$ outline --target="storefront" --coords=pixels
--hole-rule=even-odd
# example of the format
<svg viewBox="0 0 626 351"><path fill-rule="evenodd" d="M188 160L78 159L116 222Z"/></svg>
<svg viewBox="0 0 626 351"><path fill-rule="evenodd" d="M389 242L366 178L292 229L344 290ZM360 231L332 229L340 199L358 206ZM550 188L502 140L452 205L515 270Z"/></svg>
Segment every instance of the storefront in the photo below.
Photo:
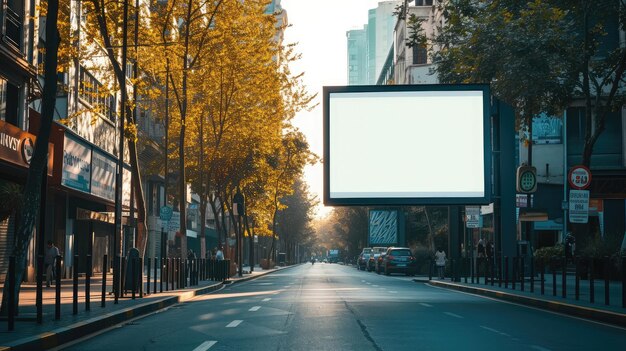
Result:
<svg viewBox="0 0 626 351"><path fill-rule="evenodd" d="M0 119L0 280L5 277L8 266L8 259L14 246L14 235L19 209L16 205L21 197L26 180L29 166L34 150L36 136ZM28 254L27 271L26 278L31 280L34 269L34 239ZM49 144L49 155L48 175L52 175L53 147Z"/></svg>
<svg viewBox="0 0 626 351"><path fill-rule="evenodd" d="M65 256L65 271L68 276L76 267L81 274L87 271L86 257L91 254L93 272L101 272L103 267L103 259L106 254L110 259L114 250L114 240L115 178L117 162L115 157L63 127L63 131L55 135L55 141L63 148L58 152L63 155L55 163L55 168L60 170L53 183L55 204L53 210L56 221L54 231L60 234L60 246ZM130 206L130 169L124 168L123 205L126 214ZM74 254L79 256L78 264L74 263ZM126 224L128 218L124 216L122 224Z"/></svg>

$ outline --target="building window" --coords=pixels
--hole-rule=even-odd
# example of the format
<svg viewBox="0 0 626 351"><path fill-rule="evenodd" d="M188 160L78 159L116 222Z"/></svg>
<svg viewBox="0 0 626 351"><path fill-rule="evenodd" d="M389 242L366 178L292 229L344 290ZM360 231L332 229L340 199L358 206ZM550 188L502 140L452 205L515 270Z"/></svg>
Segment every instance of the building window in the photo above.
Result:
<svg viewBox="0 0 626 351"><path fill-rule="evenodd" d="M413 47L413 64L426 64L427 62L427 50L425 46L421 45Z"/></svg>
<svg viewBox="0 0 626 351"><path fill-rule="evenodd" d="M15 126L19 126L18 121L18 117L19 105L18 103L19 91L18 87L13 85L6 80L0 77L0 119Z"/></svg>
<svg viewBox="0 0 626 351"><path fill-rule="evenodd" d="M111 121L115 121L115 97L92 75L83 67L81 66L79 71L80 79L79 98L89 105L99 113Z"/></svg>

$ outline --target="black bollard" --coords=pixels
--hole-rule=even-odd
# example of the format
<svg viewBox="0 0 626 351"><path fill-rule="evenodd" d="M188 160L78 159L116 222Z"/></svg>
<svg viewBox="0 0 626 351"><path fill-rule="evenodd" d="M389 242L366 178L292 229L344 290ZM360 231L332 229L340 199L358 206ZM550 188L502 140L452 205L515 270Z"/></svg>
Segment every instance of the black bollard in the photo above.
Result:
<svg viewBox="0 0 626 351"><path fill-rule="evenodd" d="M468 282L468 258L463 258L462 263L463 261L463 269L464 283L467 284Z"/></svg>
<svg viewBox="0 0 626 351"><path fill-rule="evenodd" d="M557 291L556 266L555 259L556 258L552 257L550 262L551 262L552 279L553 289L553 296L557 297Z"/></svg>
<svg viewBox="0 0 626 351"><path fill-rule="evenodd" d="M566 275L567 265L567 261L565 257L561 259L562 267L562 298L566 298L567 296L567 279Z"/></svg>
<svg viewBox="0 0 626 351"><path fill-rule="evenodd" d="M131 265L131 296L132 300L135 300L136 296L136 290L137 279L136 271L137 273L136 266L136 259L134 258L130 258L129 264Z"/></svg>
<svg viewBox="0 0 626 351"><path fill-rule="evenodd" d="M8 302L8 330L13 331L15 327L15 288L16 284L15 277L16 260L15 256L9 256L9 269L8 273L9 277L8 285L9 283Z"/></svg>
<svg viewBox="0 0 626 351"><path fill-rule="evenodd" d="M594 276L594 258L590 258L589 261L589 276L590 296L590 302L593 303L595 302L595 297Z"/></svg>
<svg viewBox="0 0 626 351"><path fill-rule="evenodd" d="M516 288L516 283L518 271L518 261L519 257L517 256L516 256L512 258L512 282L511 280L512 289L515 290Z"/></svg>
<svg viewBox="0 0 626 351"><path fill-rule="evenodd" d="M138 261L138 272L139 282L138 287L139 285L139 297L143 299L144 293L144 286L143 277L144 265L143 258L139 256ZM148 292L149 290L149 283L148 285Z"/></svg>
<svg viewBox="0 0 626 351"><path fill-rule="evenodd" d="M155 257L154 260L154 275L153 290L153 294L156 294L157 292L157 283L158 265L160 259L159 259ZM149 291L149 287L148 285L148 289Z"/></svg>
<svg viewBox="0 0 626 351"><path fill-rule="evenodd" d="M432 280L432 270L433 264L432 259L429 258L428 262L429 266L429 281ZM312 262L314 262L313 260Z"/></svg>
<svg viewBox="0 0 626 351"><path fill-rule="evenodd" d="M87 266L85 280L85 309L86 311L90 311L90 290L92 264L92 256L87 254L86 258L86 262Z"/></svg>
<svg viewBox="0 0 626 351"><path fill-rule="evenodd" d="M37 324L42 324L43 320L43 272L45 268L43 255L37 255L37 290L36 294Z"/></svg>
<svg viewBox="0 0 626 351"><path fill-rule="evenodd" d="M541 295L545 294L546 290L546 281L545 277L546 273L546 264L543 260L543 257L540 261L539 259L539 265L541 268Z"/></svg>
<svg viewBox="0 0 626 351"><path fill-rule="evenodd" d="M76 315L78 312L78 255L74 255L73 268L73 304L72 302L73 310L73 315Z"/></svg>
<svg viewBox="0 0 626 351"><path fill-rule="evenodd" d="M497 286L502 287L502 256L498 256L497 258L498 276L499 285Z"/></svg>
<svg viewBox="0 0 626 351"><path fill-rule="evenodd" d="M534 275L535 274L534 267L534 263L535 265L534 257L531 257L530 262L530 292L533 293L534 293L534 280L535 282Z"/></svg>
<svg viewBox="0 0 626 351"><path fill-rule="evenodd" d="M574 258L575 268L575 300L579 300L580 296L580 262L578 258Z"/></svg>
<svg viewBox="0 0 626 351"><path fill-rule="evenodd" d="M125 294L127 289L126 284L126 274L128 262L128 261L125 256L121 257L121 272L120 276L121 278L121 282L120 297L124 297Z"/></svg>
<svg viewBox="0 0 626 351"><path fill-rule="evenodd" d="M55 320L60 320L61 306L61 262L62 258L61 256L57 256L55 263L56 272L55 276L56 280L55 293L56 293L55 298Z"/></svg>
<svg viewBox="0 0 626 351"><path fill-rule="evenodd" d="M101 295L101 307L105 308L106 304L106 289L107 281L108 261L108 255L104 255L103 260L102 278Z"/></svg>
<svg viewBox="0 0 626 351"><path fill-rule="evenodd" d="M506 256L504 257L505 263L504 261L505 267L505 288L509 289L508 288L509 270L509 260L508 256Z"/></svg>
<svg viewBox="0 0 626 351"><path fill-rule="evenodd" d="M622 275L622 307L626 309L626 256L622 256L621 258L622 266L622 271L621 269Z"/></svg>
<svg viewBox="0 0 626 351"><path fill-rule="evenodd" d="M525 264L524 257L522 256L519 261L520 261L520 283L521 291L525 291Z"/></svg>
<svg viewBox="0 0 626 351"><path fill-rule="evenodd" d="M147 267L147 277L146 284L147 288L146 291L146 295L149 295L150 293L151 277L152 259L150 258L148 258ZM156 269L155 271L155 282L156 280Z"/></svg>
<svg viewBox="0 0 626 351"><path fill-rule="evenodd" d="M605 292L605 305L609 305L610 303L610 292L609 288L610 276L610 260L608 256L604 256L604 264Z"/></svg>
<svg viewBox="0 0 626 351"><path fill-rule="evenodd" d="M491 270L491 285L492 287L495 283L496 275L496 258L492 256L492 257L489 258L489 270Z"/></svg>
<svg viewBox="0 0 626 351"><path fill-rule="evenodd" d="M113 256L113 262L112 266L113 270L113 283L112 290L114 294L114 304L118 304L118 300L120 295L120 269L119 271L120 264L120 260L115 253Z"/></svg>

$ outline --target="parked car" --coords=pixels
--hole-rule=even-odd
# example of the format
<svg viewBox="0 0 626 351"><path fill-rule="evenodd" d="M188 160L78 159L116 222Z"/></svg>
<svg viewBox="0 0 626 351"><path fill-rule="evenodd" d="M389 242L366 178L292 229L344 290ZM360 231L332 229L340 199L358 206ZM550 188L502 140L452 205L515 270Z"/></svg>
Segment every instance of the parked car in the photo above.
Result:
<svg viewBox="0 0 626 351"><path fill-rule="evenodd" d="M367 263L366 269L369 271L374 271L376 262L381 253L383 253L388 249L385 247L372 247L372 252Z"/></svg>
<svg viewBox="0 0 626 351"><path fill-rule="evenodd" d="M368 247L362 249L362 251L358 258L357 263L357 269L361 270L365 270L370 256L372 251L372 248Z"/></svg>
<svg viewBox="0 0 626 351"><path fill-rule="evenodd" d="M412 276L417 273L417 261L409 248L403 247L391 247L387 249L386 253L380 263L380 271L388 275L391 273L404 273Z"/></svg>

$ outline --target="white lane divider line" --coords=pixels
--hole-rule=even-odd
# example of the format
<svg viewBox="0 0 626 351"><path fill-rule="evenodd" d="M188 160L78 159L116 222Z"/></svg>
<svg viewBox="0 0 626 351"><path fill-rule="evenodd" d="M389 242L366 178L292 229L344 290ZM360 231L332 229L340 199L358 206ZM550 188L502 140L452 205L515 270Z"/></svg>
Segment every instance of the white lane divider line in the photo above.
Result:
<svg viewBox="0 0 626 351"><path fill-rule="evenodd" d="M379 285L371 285L374 287L379 287Z"/></svg>
<svg viewBox="0 0 626 351"><path fill-rule="evenodd" d="M389 291L389 293L395 294L398 292L396 291Z"/></svg>
<svg viewBox="0 0 626 351"><path fill-rule="evenodd" d="M531 348L535 350L542 351L550 351L552 350L536 345L532 345Z"/></svg>
<svg viewBox="0 0 626 351"><path fill-rule="evenodd" d="M449 312L444 312L444 314L451 316L456 318L463 319L463 317L457 314L456 314Z"/></svg>
<svg viewBox="0 0 626 351"><path fill-rule="evenodd" d="M433 306L427 303L421 303L419 304L425 307L433 307Z"/></svg>
<svg viewBox="0 0 626 351"><path fill-rule="evenodd" d="M291 286L288 285L284 286L284 288L291 288L289 287Z"/></svg>
<svg viewBox="0 0 626 351"><path fill-rule="evenodd" d="M242 320L234 320L225 327L230 328L236 327L244 321Z"/></svg>
<svg viewBox="0 0 626 351"><path fill-rule="evenodd" d="M247 311L257 311L262 307L260 306L255 306L251 308Z"/></svg>
<svg viewBox="0 0 626 351"><path fill-rule="evenodd" d="M361 280L361 282L365 283L365 280Z"/></svg>
<svg viewBox="0 0 626 351"><path fill-rule="evenodd" d="M217 343L217 341L205 341L205 342L201 344L192 351L205 351L209 349Z"/></svg>
<svg viewBox="0 0 626 351"><path fill-rule="evenodd" d="M481 325L480 327L484 329L501 335L504 336L510 337L510 335L506 333L498 331L498 330L489 327L483 326Z"/></svg>
<svg viewBox="0 0 626 351"><path fill-rule="evenodd" d="M261 301L266 302L271 300L271 298L265 298Z"/></svg>

